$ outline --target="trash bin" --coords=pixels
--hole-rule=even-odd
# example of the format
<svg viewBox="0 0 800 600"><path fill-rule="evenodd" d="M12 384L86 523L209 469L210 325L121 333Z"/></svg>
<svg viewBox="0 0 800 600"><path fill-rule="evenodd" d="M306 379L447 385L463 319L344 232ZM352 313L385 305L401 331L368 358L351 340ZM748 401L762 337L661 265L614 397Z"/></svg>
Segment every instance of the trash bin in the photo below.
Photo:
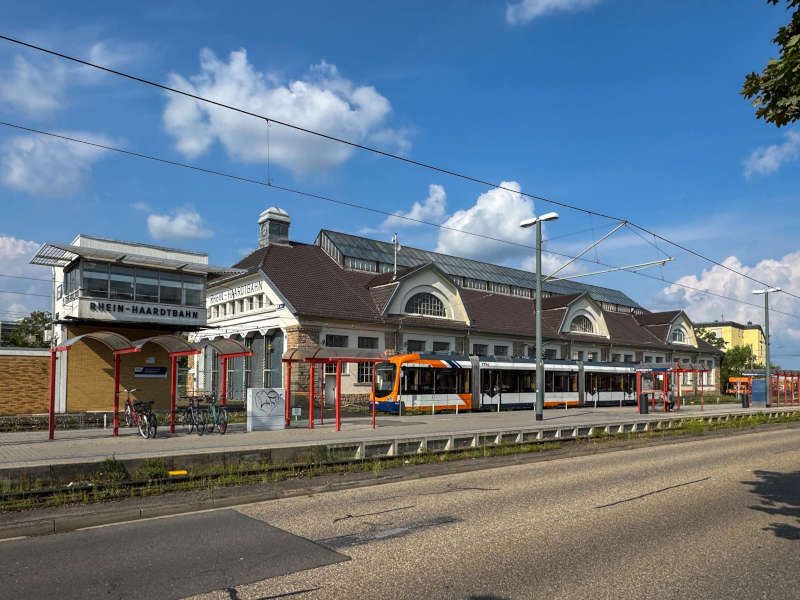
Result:
<svg viewBox="0 0 800 600"><path fill-rule="evenodd" d="M639 399L639 414L648 414L649 410L648 398L646 393L641 393Z"/></svg>
<svg viewBox="0 0 800 600"><path fill-rule="evenodd" d="M749 400L749 394L743 394L741 400L742 408L749 408L750 405Z"/></svg>

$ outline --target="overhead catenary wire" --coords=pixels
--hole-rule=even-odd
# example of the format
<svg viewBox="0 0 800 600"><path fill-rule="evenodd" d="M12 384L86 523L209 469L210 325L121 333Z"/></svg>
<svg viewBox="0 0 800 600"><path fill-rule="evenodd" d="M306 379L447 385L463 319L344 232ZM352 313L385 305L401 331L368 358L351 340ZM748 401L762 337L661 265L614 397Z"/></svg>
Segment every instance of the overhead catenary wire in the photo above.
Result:
<svg viewBox="0 0 800 600"><path fill-rule="evenodd" d="M44 53L116 75L134 81L222 108L277 124L308 134L423 168L490 187L521 194L526 197L546 202L554 205L620 222L627 221L630 226L710 263L765 287L777 287L772 284L764 282L714 259L623 218L507 187L484 179L410 158L346 139L243 109L134 75L100 65L8 36L0 35L1 39ZM781 292L800 300L800 295L786 290Z"/></svg>
<svg viewBox="0 0 800 600"><path fill-rule="evenodd" d="M536 251L535 246L459 229L432 222L401 215L351 202L339 200L322 195L277 185L224 172L205 168L166 159L63 135L27 127L21 125L0 121L0 125L48 136L76 143L84 144L134 157L179 167L207 174L216 175L236 181L257 185L307 197L371 212L399 218L413 222L460 233L529 249ZM708 295L755 307L760 309L761 305L687 285L679 282L672 282L637 271L626 270L627 272ZM771 312L800 319L800 315L772 309ZM550 250L551 254L573 259L571 255ZM580 260L609 267L616 266L587 259Z"/></svg>

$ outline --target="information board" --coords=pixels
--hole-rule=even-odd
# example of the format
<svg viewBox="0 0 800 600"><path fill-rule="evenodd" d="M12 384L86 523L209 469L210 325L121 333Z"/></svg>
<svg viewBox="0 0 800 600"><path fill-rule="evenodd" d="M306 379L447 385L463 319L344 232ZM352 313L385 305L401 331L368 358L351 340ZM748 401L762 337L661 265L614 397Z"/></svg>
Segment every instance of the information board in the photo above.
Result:
<svg viewBox="0 0 800 600"><path fill-rule="evenodd" d="M285 428L285 412L286 400L284 388L247 388L247 431L278 430Z"/></svg>

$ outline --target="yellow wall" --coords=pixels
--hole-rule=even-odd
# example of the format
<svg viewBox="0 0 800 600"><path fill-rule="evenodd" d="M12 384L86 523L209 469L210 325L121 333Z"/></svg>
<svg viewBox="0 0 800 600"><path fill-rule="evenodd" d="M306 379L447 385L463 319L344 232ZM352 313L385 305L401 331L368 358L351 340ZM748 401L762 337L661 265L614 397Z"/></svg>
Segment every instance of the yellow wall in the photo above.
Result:
<svg viewBox="0 0 800 600"><path fill-rule="evenodd" d="M705 328L705 330L715 333L717 337L721 338L726 342L724 351L737 346L750 346L757 363L765 363L765 340L760 329L756 328L747 329L726 325L723 326L714 326Z"/></svg>

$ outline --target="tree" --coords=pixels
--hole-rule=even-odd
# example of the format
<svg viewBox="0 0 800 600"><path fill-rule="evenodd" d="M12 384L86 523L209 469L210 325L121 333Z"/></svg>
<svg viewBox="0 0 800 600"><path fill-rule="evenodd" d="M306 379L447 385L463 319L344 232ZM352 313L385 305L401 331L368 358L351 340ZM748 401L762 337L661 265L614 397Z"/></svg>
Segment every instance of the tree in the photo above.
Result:
<svg viewBox="0 0 800 600"><path fill-rule="evenodd" d="M717 337L713 331L702 329L700 329L695 331L699 337L707 342L717 349L722 350L725 345L725 341L723 338Z"/></svg>
<svg viewBox="0 0 800 600"><path fill-rule="evenodd" d="M730 377L740 377L745 370L753 366L754 355L750 346L735 346L724 353L721 365L721 376L722 384L726 386Z"/></svg>
<svg viewBox="0 0 800 600"><path fill-rule="evenodd" d="M23 347L47 347L48 343L44 341L44 331L50 327L51 323L51 313L47 311L35 311L26 317L17 322L17 327L9 336L9 341L12 346Z"/></svg>
<svg viewBox="0 0 800 600"><path fill-rule="evenodd" d="M771 58L761 74L753 72L747 75L742 89L740 93L751 101L756 110L756 117L775 124L779 127L800 119L800 0L787 0L787 10L795 8L789 24L778 29L776 37L772 41L780 48L780 59ZM777 5L782 0L767 0L770 4Z"/></svg>

